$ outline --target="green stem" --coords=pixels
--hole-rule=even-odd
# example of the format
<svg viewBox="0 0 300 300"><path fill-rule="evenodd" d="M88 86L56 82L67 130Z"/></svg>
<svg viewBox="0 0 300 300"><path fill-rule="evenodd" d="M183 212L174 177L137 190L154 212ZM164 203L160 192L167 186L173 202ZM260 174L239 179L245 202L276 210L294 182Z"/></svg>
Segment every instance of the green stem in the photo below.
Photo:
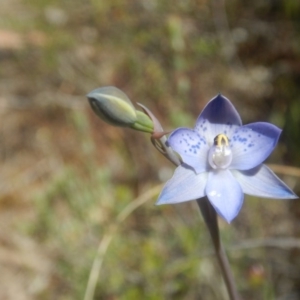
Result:
<svg viewBox="0 0 300 300"><path fill-rule="evenodd" d="M215 250L218 262L220 266L222 273L227 289L229 295L231 300L239 300L240 298L238 294L237 290L231 269L229 263L226 253L220 239L219 229L217 220L217 216L215 210L210 203L206 197L202 199L197 199L197 203L199 207L204 218L206 224L211 236Z"/></svg>

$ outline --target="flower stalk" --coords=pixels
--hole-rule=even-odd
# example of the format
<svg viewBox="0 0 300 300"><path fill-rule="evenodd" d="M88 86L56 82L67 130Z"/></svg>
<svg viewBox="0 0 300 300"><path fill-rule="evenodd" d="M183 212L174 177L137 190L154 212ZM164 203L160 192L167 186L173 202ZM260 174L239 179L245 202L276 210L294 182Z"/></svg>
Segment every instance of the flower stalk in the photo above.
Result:
<svg viewBox="0 0 300 300"><path fill-rule="evenodd" d="M239 300L240 298L238 294L235 282L230 266L226 253L221 241L219 231L216 212L208 200L206 198L202 199L197 199L197 203L199 207L207 227L212 239L213 244L215 249L216 256L218 261L227 290L231 300Z"/></svg>

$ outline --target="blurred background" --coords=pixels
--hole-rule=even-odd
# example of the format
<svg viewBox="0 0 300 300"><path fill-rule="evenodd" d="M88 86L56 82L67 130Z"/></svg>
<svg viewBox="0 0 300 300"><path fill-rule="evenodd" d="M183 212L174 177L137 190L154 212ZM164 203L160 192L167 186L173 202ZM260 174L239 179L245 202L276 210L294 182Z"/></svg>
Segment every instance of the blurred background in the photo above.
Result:
<svg viewBox="0 0 300 300"><path fill-rule="evenodd" d="M134 103L141 102L154 112L167 131L182 126L192 127L198 115L207 102L220 92L231 100L240 113L244 123L259 121L271 122L284 129L279 145L267 162L288 185L300 195L300 2L292 0L261 1L179 0L173 1L159 0L89 0L0 0L0 246L0 299L16 300L39 299L196 299L211 300L228 299L204 223L194 203L155 207L155 201L162 185L172 174L174 167L152 147L147 134L109 126L93 114L85 97L88 92L98 87L112 85L122 89ZM220 219L221 234L230 259L239 290L244 299L269 299L292 300L300 299L300 202L263 199L246 196L241 214L229 225Z"/></svg>

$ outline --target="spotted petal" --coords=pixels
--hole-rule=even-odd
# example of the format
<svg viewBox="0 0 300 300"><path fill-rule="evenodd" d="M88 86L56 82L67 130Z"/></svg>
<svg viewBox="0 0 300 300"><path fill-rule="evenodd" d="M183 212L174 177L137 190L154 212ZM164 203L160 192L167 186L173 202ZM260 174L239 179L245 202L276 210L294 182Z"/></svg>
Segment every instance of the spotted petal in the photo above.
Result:
<svg viewBox="0 0 300 300"><path fill-rule="evenodd" d="M255 196L268 198L287 199L293 199L298 198L290 188L282 181L265 165L261 165L253 169L244 171L232 170L232 173L238 181L241 186L244 193Z"/></svg>
<svg viewBox="0 0 300 300"><path fill-rule="evenodd" d="M194 170L189 168L185 166L178 166L172 178L167 182L158 198L157 205L164 204L170 204L183 202L200 198L205 196L205 187L207 180L207 173L195 174Z"/></svg>
<svg viewBox="0 0 300 300"><path fill-rule="evenodd" d="M231 164L230 169L247 170L251 169L259 165L268 157L275 147L278 141L281 131L279 128L272 124L262 122L258 122L247 125L241 127L236 130L230 139L230 143L232 147L233 159Z"/></svg>
<svg viewBox="0 0 300 300"><path fill-rule="evenodd" d="M206 171L207 167L207 154L209 149L207 144L204 138L195 131L187 128L179 128L172 133L168 139L169 146L181 156L183 162L188 165L192 167L196 172L196 173L200 173Z"/></svg>
<svg viewBox="0 0 300 300"><path fill-rule="evenodd" d="M213 171L209 173L206 189L206 194L209 200L214 207L218 214L221 216L229 223L236 217L240 210L242 206L244 197L241 187L237 181L233 176L229 170L220 170L216 171Z"/></svg>
<svg viewBox="0 0 300 300"><path fill-rule="evenodd" d="M235 108L229 100L220 94L208 103L198 118L196 124L195 129L200 135L205 136L208 143L212 144L215 137L219 134L223 133L229 135L242 124L241 118Z"/></svg>

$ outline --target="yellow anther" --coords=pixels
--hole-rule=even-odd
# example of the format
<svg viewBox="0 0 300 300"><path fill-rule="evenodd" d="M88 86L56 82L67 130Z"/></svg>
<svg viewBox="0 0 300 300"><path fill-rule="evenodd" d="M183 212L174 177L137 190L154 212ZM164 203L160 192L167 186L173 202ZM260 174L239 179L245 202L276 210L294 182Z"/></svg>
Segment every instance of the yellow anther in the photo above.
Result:
<svg viewBox="0 0 300 300"><path fill-rule="evenodd" d="M229 145L228 138L225 134L221 134L217 135L214 139L214 145L220 147L226 145L224 146L228 146Z"/></svg>

